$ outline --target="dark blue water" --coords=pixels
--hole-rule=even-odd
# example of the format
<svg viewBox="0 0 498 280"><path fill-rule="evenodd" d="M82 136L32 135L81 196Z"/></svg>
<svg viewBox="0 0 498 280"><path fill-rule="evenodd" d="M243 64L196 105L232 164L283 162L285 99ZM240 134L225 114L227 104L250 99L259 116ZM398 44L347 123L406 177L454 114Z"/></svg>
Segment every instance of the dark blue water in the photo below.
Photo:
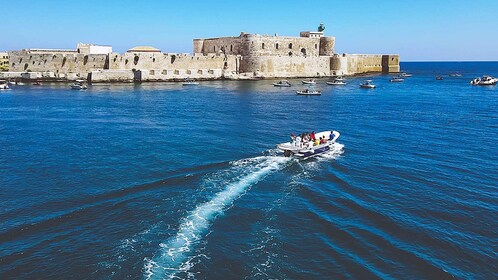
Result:
<svg viewBox="0 0 498 280"><path fill-rule="evenodd" d="M131 85L95 85L86 91L71 91L64 85L24 86L0 93L0 279L83 279L151 279L174 278L215 279L443 279L491 279L497 277L498 227L498 87L475 87L468 83L473 77L485 74L498 76L498 63L404 63L401 68L415 75L403 83L391 84L388 76L373 76L378 89L362 90L357 86L363 78L350 78L346 87L316 86L324 91L322 96L308 97L294 95L299 86L288 89L273 88L270 81L222 81L204 82L197 88L186 88L174 83ZM334 129L342 133L335 150L321 157L303 162L281 157L274 151L275 143L287 141L289 132L318 131ZM461 72L463 77L447 77L449 72ZM444 81L435 81L434 75L445 75Z"/></svg>

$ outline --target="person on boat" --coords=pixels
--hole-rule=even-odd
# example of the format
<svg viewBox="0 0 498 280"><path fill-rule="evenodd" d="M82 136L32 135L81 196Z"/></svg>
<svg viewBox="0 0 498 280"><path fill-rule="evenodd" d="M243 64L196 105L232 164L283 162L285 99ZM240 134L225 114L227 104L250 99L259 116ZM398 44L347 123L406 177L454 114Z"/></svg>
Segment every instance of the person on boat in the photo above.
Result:
<svg viewBox="0 0 498 280"><path fill-rule="evenodd" d="M332 130L331 133L329 137L329 141L330 139L332 141L334 138L335 136Z"/></svg>
<svg viewBox="0 0 498 280"><path fill-rule="evenodd" d="M326 139L324 135L323 137L320 137L320 144L322 144L326 143Z"/></svg>
<svg viewBox="0 0 498 280"><path fill-rule="evenodd" d="M301 147L301 139L302 139L300 135L298 135L295 139L295 146L300 147Z"/></svg>
<svg viewBox="0 0 498 280"><path fill-rule="evenodd" d="M315 136L315 132L313 130L310 135L310 137L311 141L315 141L316 140Z"/></svg>
<svg viewBox="0 0 498 280"><path fill-rule="evenodd" d="M314 141L314 145L316 146L320 145L320 140L319 139L315 139Z"/></svg>
<svg viewBox="0 0 498 280"><path fill-rule="evenodd" d="M296 138L294 134L292 132L290 135L290 141L291 145L295 145L294 144L296 140Z"/></svg>

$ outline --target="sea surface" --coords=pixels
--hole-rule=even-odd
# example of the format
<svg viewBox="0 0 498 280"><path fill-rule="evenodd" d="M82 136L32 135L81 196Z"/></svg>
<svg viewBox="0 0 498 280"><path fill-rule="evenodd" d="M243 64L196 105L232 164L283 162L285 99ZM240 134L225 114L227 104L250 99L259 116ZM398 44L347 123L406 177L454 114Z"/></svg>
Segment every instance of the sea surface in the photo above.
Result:
<svg viewBox="0 0 498 280"><path fill-rule="evenodd" d="M295 90L303 88L299 79L291 80L292 88L275 88L270 81L207 81L196 87L184 87L179 83L110 84L94 85L85 91L69 90L67 84L26 85L0 92L0 279L498 279L498 86L480 87L468 84L472 78L486 74L498 76L498 63L402 63L402 70L414 74L403 83L389 83L390 74L371 76L378 88L371 90L359 89L359 83L368 77L348 78L346 87L327 86L324 79L318 80L322 96L296 96ZM277 143L288 141L289 133L338 130L342 134L332 152L304 162L282 157L274 148ZM448 77L450 72L460 72L463 77ZM436 82L435 75L442 75L444 80Z"/></svg>

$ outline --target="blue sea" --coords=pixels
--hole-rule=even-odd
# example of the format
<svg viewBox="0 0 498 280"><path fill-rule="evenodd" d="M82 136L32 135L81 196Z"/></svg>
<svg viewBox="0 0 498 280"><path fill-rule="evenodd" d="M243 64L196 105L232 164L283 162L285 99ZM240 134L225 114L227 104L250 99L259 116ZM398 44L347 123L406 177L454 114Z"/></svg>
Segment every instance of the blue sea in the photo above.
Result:
<svg viewBox="0 0 498 280"><path fill-rule="evenodd" d="M181 83L110 84L93 85L86 91L69 90L68 84L27 85L0 92L0 279L497 279L498 272L498 86L481 87L468 84L472 78L486 74L498 77L498 62L432 63L402 63L402 70L414 75L403 83L389 83L390 75L347 78L347 86L327 86L324 79L317 80L322 96L297 96L295 90L303 88L299 79L291 80L292 88L275 88L270 81L206 81L195 87L182 87ZM283 157L275 149L275 144L288 141L289 133L332 130L342 133L335 148L320 157L304 161ZM372 90L359 89L360 81L371 78L378 87ZM463 77L448 77L451 72L461 73ZM444 80L436 82L435 75L442 75Z"/></svg>

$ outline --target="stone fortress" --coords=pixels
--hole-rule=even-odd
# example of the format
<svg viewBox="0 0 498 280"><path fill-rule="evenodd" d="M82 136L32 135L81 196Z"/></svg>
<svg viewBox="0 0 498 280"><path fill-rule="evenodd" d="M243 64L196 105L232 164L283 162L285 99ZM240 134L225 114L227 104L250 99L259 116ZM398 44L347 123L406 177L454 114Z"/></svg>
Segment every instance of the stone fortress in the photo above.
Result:
<svg viewBox="0 0 498 280"><path fill-rule="evenodd" d="M321 23L317 31L301 32L299 37L274 36L242 33L236 37L225 37L193 40L193 54L163 53L159 50L151 47L135 47L123 54L113 52L112 47L78 43L77 50L37 49L26 49L8 52L9 72L0 72L0 78L7 79L21 78L28 80L66 81L84 79L92 83L101 82L177 81L187 79L209 80L214 79L253 79L307 77L325 77L339 75L353 75L367 73L384 73L399 72L399 55L380 55L338 54L334 52L335 38L324 36L324 27Z"/></svg>

